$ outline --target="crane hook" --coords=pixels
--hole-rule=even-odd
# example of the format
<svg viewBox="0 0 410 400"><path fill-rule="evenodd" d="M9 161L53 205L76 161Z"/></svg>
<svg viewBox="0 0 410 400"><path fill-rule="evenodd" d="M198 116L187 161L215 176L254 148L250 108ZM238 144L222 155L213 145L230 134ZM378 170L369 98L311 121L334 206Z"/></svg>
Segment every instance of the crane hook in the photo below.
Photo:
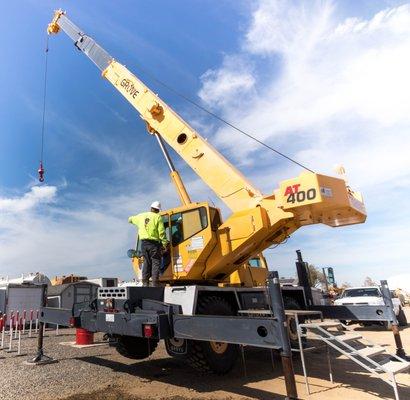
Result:
<svg viewBox="0 0 410 400"><path fill-rule="evenodd" d="M40 165L38 170L39 180L40 182L44 182L44 174L45 172L42 161L40 161Z"/></svg>

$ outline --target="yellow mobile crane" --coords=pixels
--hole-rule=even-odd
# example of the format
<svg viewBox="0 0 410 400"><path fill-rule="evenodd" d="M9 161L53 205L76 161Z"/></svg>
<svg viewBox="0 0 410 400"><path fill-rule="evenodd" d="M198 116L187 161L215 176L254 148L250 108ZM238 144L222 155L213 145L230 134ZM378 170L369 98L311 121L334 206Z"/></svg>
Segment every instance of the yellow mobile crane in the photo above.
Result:
<svg viewBox="0 0 410 400"><path fill-rule="evenodd" d="M252 290L252 286L264 285L266 281L266 269L259 268L263 273L257 274L247 262L270 246L280 244L301 226L320 223L333 227L362 223L366 220L366 212L361 194L348 187L345 180L311 172L303 172L297 177L280 182L278 188L265 196L197 132L139 79L68 19L63 10L57 10L48 28L48 34L55 34L62 30L74 41L76 47L91 59L100 70L103 77L114 86L138 112L146 124L149 133L156 137L166 158L171 171L171 176L180 196L181 206L162 212L163 218L171 244L169 262L160 280L171 285L183 285L180 290L165 288L163 300L169 303L182 305L184 314L235 314L248 303L264 308L265 296L261 290ZM204 202L192 202L167 152L164 141L171 146L233 212L226 220L222 221L220 210ZM232 358L226 355L232 353L232 344L204 342L201 350L197 344L184 350L194 364L218 372L225 372L232 367ZM118 349L123 355L132 355L136 345L129 337L125 340L120 337ZM241 293L214 288L229 283L239 284L244 289ZM180 343L169 341L166 348L173 355L181 354ZM151 345L144 354L152 352L155 347ZM232 295L238 300L238 304L232 304ZM252 274L242 273L247 267ZM134 265L138 265L138 257L134 257ZM196 294L188 296L189 291Z"/></svg>

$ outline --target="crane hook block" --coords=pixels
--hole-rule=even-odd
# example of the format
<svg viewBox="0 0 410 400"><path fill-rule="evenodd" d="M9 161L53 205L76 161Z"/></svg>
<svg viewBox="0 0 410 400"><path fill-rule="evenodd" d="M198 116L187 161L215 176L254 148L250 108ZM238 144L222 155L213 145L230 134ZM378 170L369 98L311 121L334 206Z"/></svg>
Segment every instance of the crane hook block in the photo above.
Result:
<svg viewBox="0 0 410 400"><path fill-rule="evenodd" d="M40 164L38 171L39 179L40 182L44 182L44 175L45 171L42 163L41 161Z"/></svg>

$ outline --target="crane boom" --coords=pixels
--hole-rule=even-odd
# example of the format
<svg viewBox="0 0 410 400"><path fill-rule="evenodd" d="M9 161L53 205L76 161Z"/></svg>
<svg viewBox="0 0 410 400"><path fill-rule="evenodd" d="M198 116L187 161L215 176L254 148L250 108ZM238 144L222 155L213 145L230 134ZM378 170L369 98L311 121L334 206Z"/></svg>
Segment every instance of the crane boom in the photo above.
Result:
<svg viewBox="0 0 410 400"><path fill-rule="evenodd" d="M83 33L60 9L56 14L48 29L48 33L57 33L61 28L74 42L76 47L81 51L102 71L102 75L125 97L140 114L142 119L146 121L150 133L159 133L164 140L179 154L200 177L233 212L253 207L262 197L261 192L250 183L238 170L215 149L197 132L123 65L118 62L90 37Z"/></svg>

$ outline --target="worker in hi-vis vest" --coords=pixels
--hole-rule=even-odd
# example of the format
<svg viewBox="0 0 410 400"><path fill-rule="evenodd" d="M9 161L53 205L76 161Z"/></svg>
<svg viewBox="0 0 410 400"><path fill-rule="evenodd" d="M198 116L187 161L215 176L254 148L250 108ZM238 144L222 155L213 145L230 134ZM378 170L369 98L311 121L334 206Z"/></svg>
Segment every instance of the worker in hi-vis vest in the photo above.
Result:
<svg viewBox="0 0 410 400"><path fill-rule="evenodd" d="M166 248L168 242L162 218L159 213L161 209L161 204L157 200L151 204L151 211L142 213L129 217L128 222L137 226L139 239L141 242L141 249L144 260L142 272L142 280L143 286L149 286L149 279L152 278L152 286L158 286L159 275L161 266L162 252L163 248Z"/></svg>

